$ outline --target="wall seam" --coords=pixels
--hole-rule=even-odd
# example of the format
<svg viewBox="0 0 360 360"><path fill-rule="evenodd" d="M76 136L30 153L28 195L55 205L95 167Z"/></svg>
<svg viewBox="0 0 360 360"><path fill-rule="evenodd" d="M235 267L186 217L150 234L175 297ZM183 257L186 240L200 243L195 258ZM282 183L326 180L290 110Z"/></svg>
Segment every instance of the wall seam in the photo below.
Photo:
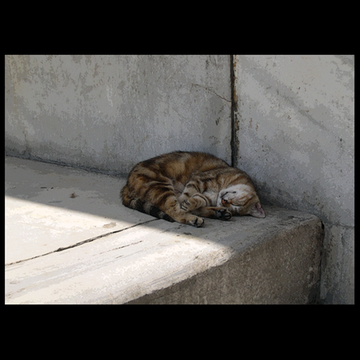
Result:
<svg viewBox="0 0 360 360"><path fill-rule="evenodd" d="M239 152L239 141L238 137L239 123L237 116L237 110L238 108L236 90L236 77L235 73L236 65L236 55L230 55L230 75L231 97L231 139L230 143L231 151L231 166L236 168L238 164Z"/></svg>

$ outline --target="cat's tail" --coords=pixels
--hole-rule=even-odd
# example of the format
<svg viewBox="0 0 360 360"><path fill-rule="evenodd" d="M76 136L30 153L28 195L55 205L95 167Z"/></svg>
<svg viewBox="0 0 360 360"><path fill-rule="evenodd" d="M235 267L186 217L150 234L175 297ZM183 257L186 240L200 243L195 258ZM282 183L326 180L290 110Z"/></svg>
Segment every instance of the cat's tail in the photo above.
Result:
<svg viewBox="0 0 360 360"><path fill-rule="evenodd" d="M127 185L125 185L121 192L121 196L123 205L132 209L134 209L144 213L148 214L157 218L165 220L170 222L174 222L174 219L164 212L149 202L148 201L144 201L139 198L132 198L129 193L129 191Z"/></svg>

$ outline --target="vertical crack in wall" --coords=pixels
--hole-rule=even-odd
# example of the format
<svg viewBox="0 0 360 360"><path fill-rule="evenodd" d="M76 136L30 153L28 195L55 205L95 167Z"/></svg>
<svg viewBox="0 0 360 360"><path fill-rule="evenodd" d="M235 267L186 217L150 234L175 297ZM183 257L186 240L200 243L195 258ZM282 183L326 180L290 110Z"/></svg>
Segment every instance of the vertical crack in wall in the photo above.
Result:
<svg viewBox="0 0 360 360"><path fill-rule="evenodd" d="M230 73L231 95L231 145L230 143L231 149L231 166L237 167L238 163L239 153L239 138L238 140L239 122L237 116L237 109L238 107L236 89L236 77L235 73L236 67L236 55L230 55Z"/></svg>

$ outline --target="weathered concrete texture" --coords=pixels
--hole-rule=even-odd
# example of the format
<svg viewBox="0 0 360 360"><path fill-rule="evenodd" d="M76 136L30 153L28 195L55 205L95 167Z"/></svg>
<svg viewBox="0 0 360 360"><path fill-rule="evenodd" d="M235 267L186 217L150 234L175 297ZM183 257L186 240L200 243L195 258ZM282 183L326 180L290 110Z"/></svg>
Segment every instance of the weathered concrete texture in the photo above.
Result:
<svg viewBox="0 0 360 360"><path fill-rule="evenodd" d="M325 224L325 243L322 275L321 296L324 301L334 303L354 303L354 254L353 250L354 204L354 57L346 55L306 56L244 56L240 55L235 57L235 83L238 106L236 115L239 123L239 167L246 171L256 182L261 198L271 203L313 213L320 217Z"/></svg>
<svg viewBox="0 0 360 360"><path fill-rule="evenodd" d="M264 219L249 217L235 218L228 222L206 219L206 227L199 228L163 221L123 207L116 195L125 180L75 169L8 157L6 161L5 222L5 303L12 303L306 303L313 300L318 288L323 231L320 220L315 215L268 206L264 207L268 217Z"/></svg>
<svg viewBox="0 0 360 360"><path fill-rule="evenodd" d="M201 272L181 282L138 298L130 303L145 304L175 304L179 303L200 304L297 304L316 303L319 287L320 256L323 234L320 219L298 212L294 213L282 208L265 207L271 223L264 223L258 226L249 217L241 223L241 229L227 231L218 239L212 240L224 243L223 237L227 236L226 245L231 251L215 261L214 252L208 258L204 257L206 264Z"/></svg>
<svg viewBox="0 0 360 360"><path fill-rule="evenodd" d="M5 219L6 250L5 257L5 263L10 263L41 255L56 250L61 247L71 246L76 242L127 228L135 223L139 223L147 221L149 217L141 213L122 212L119 220L120 202L119 195L120 183L118 178L110 176L105 177L101 174L78 170L70 167L60 166L6 156L5 165L5 204L6 208Z"/></svg>
<svg viewBox="0 0 360 360"><path fill-rule="evenodd" d="M174 56L66 55L6 55L5 60L5 147L7 154L18 155L117 173L128 173L136 163L150 157L175 150L189 150L208 151L230 162L231 158L230 147L231 128L230 115L231 100L230 91L230 57L225 55L197 56Z"/></svg>

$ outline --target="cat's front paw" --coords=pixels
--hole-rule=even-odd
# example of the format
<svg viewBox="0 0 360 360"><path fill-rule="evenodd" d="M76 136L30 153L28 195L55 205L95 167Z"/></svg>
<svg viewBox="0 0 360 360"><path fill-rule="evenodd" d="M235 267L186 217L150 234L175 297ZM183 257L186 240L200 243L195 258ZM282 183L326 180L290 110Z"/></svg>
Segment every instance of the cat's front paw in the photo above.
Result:
<svg viewBox="0 0 360 360"><path fill-rule="evenodd" d="M191 205L189 201L190 200L184 200L182 203L181 201L180 208L183 210L187 212L191 210Z"/></svg>
<svg viewBox="0 0 360 360"><path fill-rule="evenodd" d="M190 212L197 209L201 207L207 206L209 205L207 199L204 195L199 193L195 193L189 198L185 200L180 203L180 208L186 212Z"/></svg>
<svg viewBox="0 0 360 360"><path fill-rule="evenodd" d="M185 200L180 204L180 208L186 212L190 212L190 211L194 210L199 207L197 200L192 198L188 198L190 199Z"/></svg>
<svg viewBox="0 0 360 360"><path fill-rule="evenodd" d="M198 227L203 227L205 222L204 223L204 219L200 217L194 216L192 218L188 220L188 224Z"/></svg>
<svg viewBox="0 0 360 360"><path fill-rule="evenodd" d="M219 220L223 220L227 221L231 219L232 218L232 214L225 208L222 208L216 211L216 213L217 218L221 219Z"/></svg>

